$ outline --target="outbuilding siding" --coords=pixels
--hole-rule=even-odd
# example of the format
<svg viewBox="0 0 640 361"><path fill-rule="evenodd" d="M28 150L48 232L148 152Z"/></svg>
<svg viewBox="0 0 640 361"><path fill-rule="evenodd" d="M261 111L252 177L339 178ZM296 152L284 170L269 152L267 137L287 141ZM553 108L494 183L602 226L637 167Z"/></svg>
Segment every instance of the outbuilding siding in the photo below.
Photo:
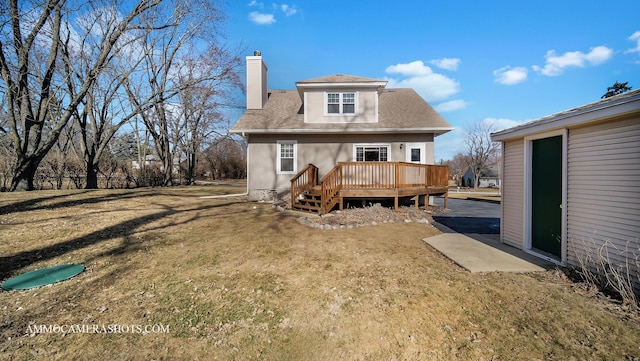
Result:
<svg viewBox="0 0 640 361"><path fill-rule="evenodd" d="M640 297L640 89L628 92L534 120L491 134L492 139L503 143L505 161L503 174L502 241L524 249L530 247L522 236L515 236L530 226L532 220L526 219L527 205L515 193L525 194L529 180L523 178L522 169L529 166L523 156L527 141L551 134L563 132L566 138L566 186L563 198L563 234L562 239L566 252L563 256L563 263L569 266L591 269L593 276L611 276L616 273L624 278L624 291L629 291L629 282L633 283L636 295ZM607 277L611 285L617 283Z"/></svg>
<svg viewBox="0 0 640 361"><path fill-rule="evenodd" d="M524 202L524 140L520 139L515 141L505 142L503 151L504 161L502 192L503 205L502 210L502 241L506 243L519 248L523 248Z"/></svg>
<svg viewBox="0 0 640 361"><path fill-rule="evenodd" d="M640 252L639 246L640 228L640 120L637 116L633 118L606 122L570 130L568 141L568 211L567 228L569 265L580 266L589 252L595 256L606 250L612 263L620 265L630 265L636 283L638 283L638 271Z"/></svg>

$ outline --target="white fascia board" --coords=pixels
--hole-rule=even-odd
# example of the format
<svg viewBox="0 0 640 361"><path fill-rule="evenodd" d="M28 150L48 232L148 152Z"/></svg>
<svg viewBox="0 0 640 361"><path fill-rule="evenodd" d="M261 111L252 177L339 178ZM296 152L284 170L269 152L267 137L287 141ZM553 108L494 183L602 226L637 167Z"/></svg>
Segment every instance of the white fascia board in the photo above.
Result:
<svg viewBox="0 0 640 361"><path fill-rule="evenodd" d="M359 87L368 88L381 87L385 87L388 81L376 81L374 82L333 82L313 83L297 82L295 87L310 88L321 88L325 89L338 88L354 88Z"/></svg>
<svg viewBox="0 0 640 361"><path fill-rule="evenodd" d="M231 130L230 133L241 134L275 134L279 133L304 134L333 134L348 133L352 134L369 133L414 133L418 132L442 134L450 131L454 129L453 127L435 127L431 128L369 128L347 129L342 128L328 129L239 129Z"/></svg>

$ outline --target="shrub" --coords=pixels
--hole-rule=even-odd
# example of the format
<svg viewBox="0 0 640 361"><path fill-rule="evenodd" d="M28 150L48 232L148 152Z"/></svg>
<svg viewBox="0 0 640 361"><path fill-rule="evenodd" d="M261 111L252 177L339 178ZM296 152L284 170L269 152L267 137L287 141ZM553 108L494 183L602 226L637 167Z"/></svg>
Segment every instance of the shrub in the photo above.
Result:
<svg viewBox="0 0 640 361"><path fill-rule="evenodd" d="M640 309L640 244L637 239L633 241L627 241L624 246L617 245L608 240L601 242L592 239L572 242L575 246L573 250L577 261L576 271L581 280L597 287L605 293L618 298L626 305L635 309Z"/></svg>

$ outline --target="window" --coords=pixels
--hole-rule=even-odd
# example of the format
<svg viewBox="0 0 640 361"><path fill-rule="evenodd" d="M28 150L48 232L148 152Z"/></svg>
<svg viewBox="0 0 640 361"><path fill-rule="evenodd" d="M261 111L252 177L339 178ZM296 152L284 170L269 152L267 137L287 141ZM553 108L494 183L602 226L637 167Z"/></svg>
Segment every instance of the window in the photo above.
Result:
<svg viewBox="0 0 640 361"><path fill-rule="evenodd" d="M411 151L411 157L410 155L411 161L412 162L421 162L421 159L420 148L411 148L410 153Z"/></svg>
<svg viewBox="0 0 640 361"><path fill-rule="evenodd" d="M332 93L331 93L327 95L328 109L328 113L335 114L340 113L340 94Z"/></svg>
<svg viewBox="0 0 640 361"><path fill-rule="evenodd" d="M388 161L388 146L355 146L355 161Z"/></svg>
<svg viewBox="0 0 640 361"><path fill-rule="evenodd" d="M327 114L355 114L356 104L356 93L350 92L352 93L327 93Z"/></svg>
<svg viewBox="0 0 640 361"><path fill-rule="evenodd" d="M343 95L342 93L343 101L343 109L342 113L349 114L355 114L355 93L344 93Z"/></svg>
<svg viewBox="0 0 640 361"><path fill-rule="evenodd" d="M277 172L280 174L285 174L296 173L296 141L278 141L277 146L278 157L277 160Z"/></svg>

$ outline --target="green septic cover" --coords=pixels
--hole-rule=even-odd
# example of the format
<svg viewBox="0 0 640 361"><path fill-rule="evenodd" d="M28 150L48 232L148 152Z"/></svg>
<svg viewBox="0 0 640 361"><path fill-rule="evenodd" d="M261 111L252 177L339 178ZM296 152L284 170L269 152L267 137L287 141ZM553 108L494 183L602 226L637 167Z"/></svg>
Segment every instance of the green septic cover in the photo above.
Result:
<svg viewBox="0 0 640 361"><path fill-rule="evenodd" d="M65 280L77 275L84 270L84 265L80 264L68 264L45 268L25 273L12 278L2 283L1 288L7 290L24 290L33 288Z"/></svg>

